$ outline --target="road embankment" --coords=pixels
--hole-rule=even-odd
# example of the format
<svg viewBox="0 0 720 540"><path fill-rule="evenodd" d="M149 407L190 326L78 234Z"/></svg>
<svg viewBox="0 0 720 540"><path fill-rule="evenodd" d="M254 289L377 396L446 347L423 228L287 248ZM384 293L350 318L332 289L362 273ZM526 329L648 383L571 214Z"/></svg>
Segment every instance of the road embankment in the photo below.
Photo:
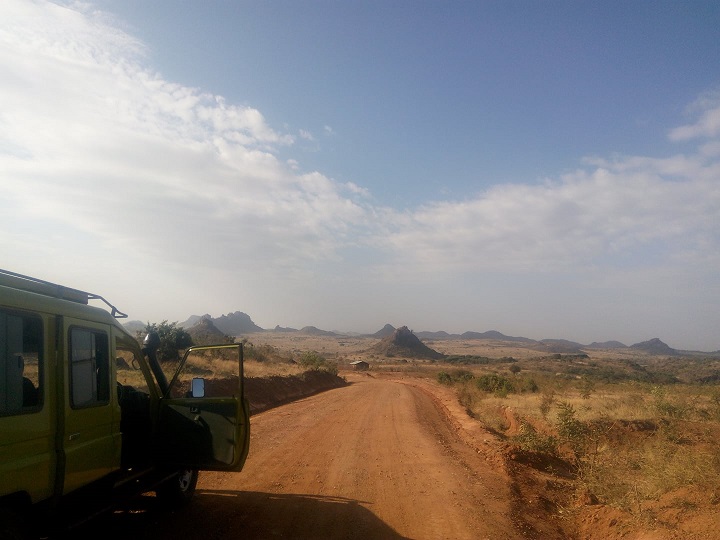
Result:
<svg viewBox="0 0 720 540"><path fill-rule="evenodd" d="M328 390L341 387L347 384L344 378L330 372L315 370L311 370L296 376L276 376L257 378L245 378L245 393L250 405L250 411L251 415L300 399Z"/></svg>

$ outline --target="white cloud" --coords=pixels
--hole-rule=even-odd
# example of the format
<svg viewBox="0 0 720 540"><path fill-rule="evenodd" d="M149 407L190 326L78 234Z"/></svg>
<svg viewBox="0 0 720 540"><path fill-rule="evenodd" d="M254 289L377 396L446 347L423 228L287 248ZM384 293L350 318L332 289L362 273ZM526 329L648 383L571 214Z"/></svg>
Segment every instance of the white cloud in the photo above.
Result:
<svg viewBox="0 0 720 540"><path fill-rule="evenodd" d="M272 130L259 110L228 104L224 98L165 80L141 64L143 47L137 40L103 23L106 19L91 11L79 12L54 4L11 2L3 4L0 26L0 59L4 76L0 91L0 166L4 193L20 208L25 219L46 218L77 231L84 231L105 246L127 243L143 247L145 234L163 238L149 250L164 259L181 258L188 243L202 253L245 246L262 262L284 261L287 266L331 256L343 241L341 231L363 214L363 209L341 195L344 187L318 174L295 176L292 163L283 165L275 156L276 148L293 144L293 137Z"/></svg>
<svg viewBox="0 0 720 540"><path fill-rule="evenodd" d="M352 182L345 183L345 188L351 192L351 193L359 195L366 198L370 197L370 193L368 189L359 186Z"/></svg>
<svg viewBox="0 0 720 540"><path fill-rule="evenodd" d="M717 218L720 214L720 164L696 158L680 156L672 159L659 159L628 157L605 163L593 170L580 170L557 181L548 181L541 185L499 185L477 197L466 201L432 203L414 212L395 215L381 244L398 259L438 271L506 268L513 271L545 271L597 265L612 266L619 255L623 254L623 261L642 266L645 249L652 245L662 259L691 255L697 261L720 249Z"/></svg>
<svg viewBox="0 0 720 540"><path fill-rule="evenodd" d="M309 141L315 141L315 139L312 134L312 133L306 130L301 129L299 132L302 139Z"/></svg>
<svg viewBox="0 0 720 540"><path fill-rule="evenodd" d="M669 131L669 139L676 141L681 141L704 137L715 137L720 135L720 91L716 90L704 94L690 107L690 111L699 113L699 118L695 123L675 128Z"/></svg>

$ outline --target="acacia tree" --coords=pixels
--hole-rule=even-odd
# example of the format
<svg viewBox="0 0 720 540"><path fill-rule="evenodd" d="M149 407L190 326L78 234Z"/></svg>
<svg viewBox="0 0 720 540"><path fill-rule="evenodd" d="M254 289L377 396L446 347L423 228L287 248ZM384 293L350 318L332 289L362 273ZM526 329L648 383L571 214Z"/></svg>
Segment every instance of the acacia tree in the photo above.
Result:
<svg viewBox="0 0 720 540"><path fill-rule="evenodd" d="M152 323L148 322L143 332L139 332L138 338L142 338L151 332L156 332L160 339L160 345L157 354L159 361L179 360L179 350L185 349L193 345L192 338L189 333L177 325L177 322L170 323L166 320L159 323Z"/></svg>

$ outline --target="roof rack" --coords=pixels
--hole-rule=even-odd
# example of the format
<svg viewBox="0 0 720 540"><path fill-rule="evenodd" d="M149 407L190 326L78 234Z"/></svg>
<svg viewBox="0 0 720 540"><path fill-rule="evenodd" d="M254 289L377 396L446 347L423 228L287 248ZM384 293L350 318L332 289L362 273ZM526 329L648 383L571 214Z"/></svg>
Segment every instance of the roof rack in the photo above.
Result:
<svg viewBox="0 0 720 540"><path fill-rule="evenodd" d="M99 300L108 306L111 310L112 316L116 318L127 318L128 315L120 311L113 305L106 300L102 296L52 283L47 281L2 269L0 269L0 275L7 284L15 288L47 296L70 301L83 304L88 304L90 300Z"/></svg>

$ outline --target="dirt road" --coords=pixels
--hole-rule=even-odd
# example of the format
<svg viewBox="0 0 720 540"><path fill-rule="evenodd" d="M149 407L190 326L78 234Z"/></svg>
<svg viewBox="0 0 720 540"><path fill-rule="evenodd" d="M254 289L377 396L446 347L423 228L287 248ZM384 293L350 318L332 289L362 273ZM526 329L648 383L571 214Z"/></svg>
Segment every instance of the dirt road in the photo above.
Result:
<svg viewBox="0 0 720 540"><path fill-rule="evenodd" d="M231 539L235 538L318 538L511 539L524 537L511 519L511 494L505 474L483 455L463 442L434 398L420 385L409 382L381 380L365 376L352 376L350 385L267 411L252 418L251 451L243 473L202 473L195 500L187 509L172 513L155 511L153 497L146 497L103 521L120 537Z"/></svg>

